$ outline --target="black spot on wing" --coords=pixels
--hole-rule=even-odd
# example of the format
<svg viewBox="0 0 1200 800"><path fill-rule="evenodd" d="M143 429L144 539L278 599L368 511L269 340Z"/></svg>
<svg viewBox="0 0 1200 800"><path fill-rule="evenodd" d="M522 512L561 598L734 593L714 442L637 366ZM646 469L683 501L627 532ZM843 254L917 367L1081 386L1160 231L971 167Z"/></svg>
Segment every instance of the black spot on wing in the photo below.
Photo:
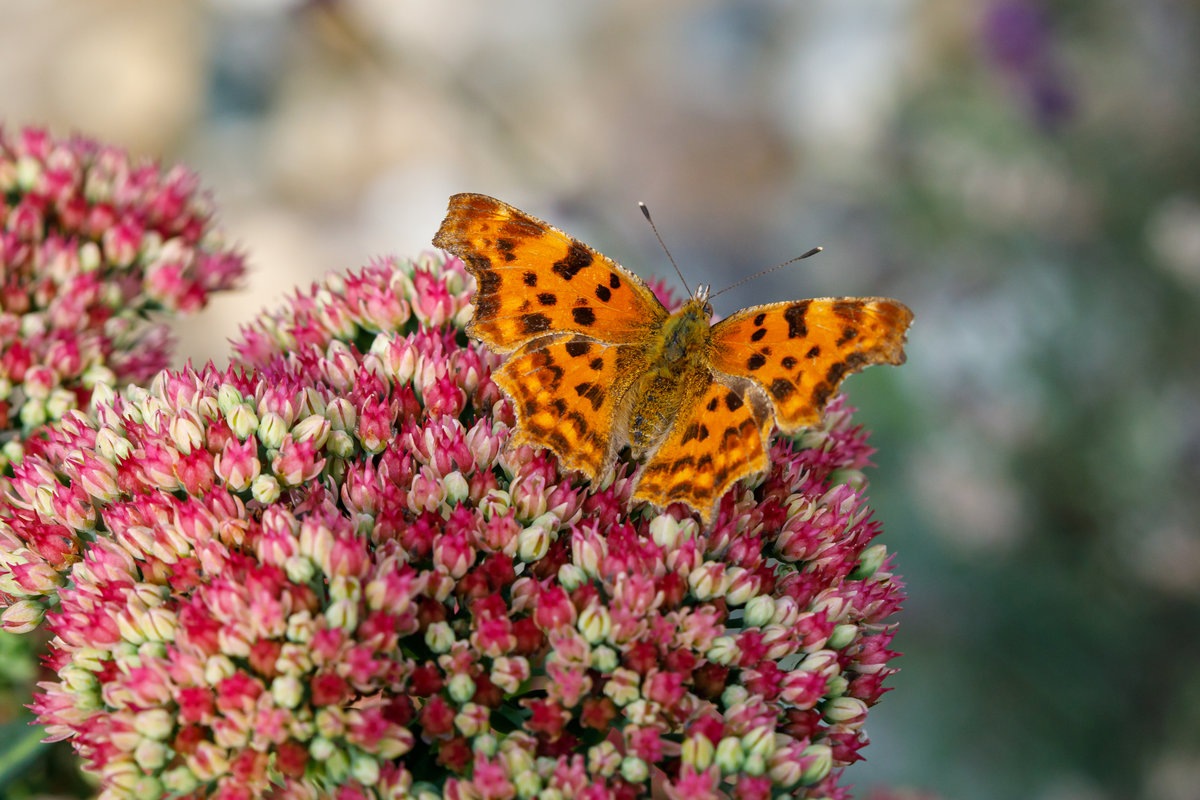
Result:
<svg viewBox="0 0 1200 800"><path fill-rule="evenodd" d="M570 444L563 434L557 430L551 430L546 437L546 440L557 453L564 454L571 452Z"/></svg>
<svg viewBox="0 0 1200 800"><path fill-rule="evenodd" d="M501 280L499 274L494 271L489 271L481 273L477 276L478 294L491 294L496 292L500 289Z"/></svg>
<svg viewBox="0 0 1200 800"><path fill-rule="evenodd" d="M587 382L582 382L574 387L575 392L581 397L587 400L591 403L593 410L598 411L603 404L605 397L605 392L601 387L595 384Z"/></svg>
<svg viewBox="0 0 1200 800"><path fill-rule="evenodd" d="M668 466L661 462L653 462L643 467L641 475L642 482L645 483L645 480L648 476L667 471L666 470Z"/></svg>
<svg viewBox="0 0 1200 800"><path fill-rule="evenodd" d="M771 394L779 401L784 401L795 392L795 388L794 384L787 380L780 378L773 381L770 390Z"/></svg>
<svg viewBox="0 0 1200 800"><path fill-rule="evenodd" d="M694 439L698 438L700 424L692 422L685 430L680 442L680 444L684 444Z"/></svg>
<svg viewBox="0 0 1200 800"><path fill-rule="evenodd" d="M760 368L766 363L766 358L760 353L755 353L747 360L747 368L752 371L758 370Z"/></svg>
<svg viewBox="0 0 1200 800"><path fill-rule="evenodd" d="M579 272L592 264L593 260L593 255L587 248L577 241L572 241L567 253L564 258L554 263L551 270L566 281L572 280Z"/></svg>
<svg viewBox="0 0 1200 800"><path fill-rule="evenodd" d="M860 302L853 300L841 300L833 303L832 307L833 313L841 319L846 320L853 320L858 317Z"/></svg>
<svg viewBox="0 0 1200 800"><path fill-rule="evenodd" d="M489 271L491 271L491 260L485 255L478 253L468 253L461 257L471 272L477 276Z"/></svg>
<svg viewBox="0 0 1200 800"><path fill-rule="evenodd" d="M843 329L843 330L839 338L836 342L836 346L840 347L848 343L857 336L858 332L854 327L848 326Z"/></svg>
<svg viewBox="0 0 1200 800"><path fill-rule="evenodd" d="M584 341L570 341L565 346L567 353L572 357L579 357L585 355L591 351L591 343Z"/></svg>
<svg viewBox="0 0 1200 800"><path fill-rule="evenodd" d="M514 252L515 243L512 239L506 238L498 238L495 243L496 248L504 258L507 263L516 260L516 256Z"/></svg>
<svg viewBox="0 0 1200 800"><path fill-rule="evenodd" d="M601 371L604 367L603 357L598 357L589 362L589 367L594 371Z"/></svg>
<svg viewBox="0 0 1200 800"><path fill-rule="evenodd" d="M819 356L821 351L819 346L814 345L806 352L806 358L813 359Z"/></svg>
<svg viewBox="0 0 1200 800"><path fill-rule="evenodd" d="M850 370L845 361L841 362L836 362L830 365L825 380L831 385L836 386Z"/></svg>
<svg viewBox="0 0 1200 800"><path fill-rule="evenodd" d="M691 481L683 481L672 485L668 496L673 498L688 497L693 494L693 485Z"/></svg>
<svg viewBox="0 0 1200 800"><path fill-rule="evenodd" d="M603 302L608 302L611 298L611 290L607 287L602 285L598 285L595 292L597 298Z"/></svg>
<svg viewBox="0 0 1200 800"><path fill-rule="evenodd" d="M530 287L536 287L538 282L537 274L533 272L525 272L523 275L523 281L525 286Z"/></svg>
<svg viewBox="0 0 1200 800"><path fill-rule="evenodd" d="M520 318L524 333L533 334L548 331L551 324L549 318L543 314L539 313L528 313L521 316Z"/></svg>
<svg viewBox="0 0 1200 800"><path fill-rule="evenodd" d="M671 464L670 471L673 474L687 468L690 468L694 466L694 458L689 455L680 458Z"/></svg>
<svg viewBox="0 0 1200 800"><path fill-rule="evenodd" d="M830 385L826 383L821 383L814 387L812 394L812 400L814 405L819 409L823 408L832 393L832 389Z"/></svg>
<svg viewBox="0 0 1200 800"><path fill-rule="evenodd" d="M809 301L802 301L788 307L784 313L785 318L788 324L788 334L789 338L798 338L807 336L807 328L805 320L806 315L809 305Z"/></svg>
<svg viewBox="0 0 1200 800"><path fill-rule="evenodd" d="M725 397L725 404L728 410L731 412L735 411L744 405L742 398L732 391L729 391Z"/></svg>
<svg viewBox="0 0 1200 800"><path fill-rule="evenodd" d="M707 405L707 409L711 412L716 410L719 402L719 398L713 397Z"/></svg>
<svg viewBox="0 0 1200 800"><path fill-rule="evenodd" d="M499 309L499 297L495 295L481 295L477 294L474 301L475 309L475 316L481 319L489 319L495 316Z"/></svg>
<svg viewBox="0 0 1200 800"><path fill-rule="evenodd" d="M570 422L580 436L580 438L584 438L590 431L590 427L585 417L577 412L570 412L565 419Z"/></svg>
<svg viewBox="0 0 1200 800"><path fill-rule="evenodd" d="M618 290L621 286L621 281L619 276L614 272L610 274L609 285L612 290Z"/></svg>
<svg viewBox="0 0 1200 800"><path fill-rule="evenodd" d="M557 296L552 293L540 293L536 296L539 302L542 306L554 306L557 302Z"/></svg>
<svg viewBox="0 0 1200 800"><path fill-rule="evenodd" d="M580 306L572 309L572 315L576 323L583 326L588 327L592 326L595 322L595 313L590 307L584 306Z"/></svg>
<svg viewBox="0 0 1200 800"><path fill-rule="evenodd" d="M787 356L781 360L781 364L785 369L789 370L795 367L797 363L797 359L792 356Z"/></svg>
<svg viewBox="0 0 1200 800"><path fill-rule="evenodd" d="M758 328L751 334L750 339L756 342L761 340L766 334L766 328Z"/></svg>
<svg viewBox="0 0 1200 800"><path fill-rule="evenodd" d="M766 314L763 312L756 315L753 320L753 324L756 326L762 326L765 320Z"/></svg>

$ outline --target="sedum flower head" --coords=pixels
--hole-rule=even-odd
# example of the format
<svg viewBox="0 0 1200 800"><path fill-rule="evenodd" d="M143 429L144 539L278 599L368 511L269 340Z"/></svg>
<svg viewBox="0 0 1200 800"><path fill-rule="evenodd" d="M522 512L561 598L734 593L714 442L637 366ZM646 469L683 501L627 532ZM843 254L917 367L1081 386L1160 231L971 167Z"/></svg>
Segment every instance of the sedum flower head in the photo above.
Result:
<svg viewBox="0 0 1200 800"><path fill-rule="evenodd" d="M727 495L708 530L677 506L662 513L630 504L631 466L602 486L562 473L549 453L505 446L514 417L490 376L498 360L464 335L472 288L460 262L430 255L416 262L386 261L315 287L245 330L232 368L161 373L147 389L103 398L91 415L75 410L16 468L1 542L14 627L31 627L41 613L54 639L49 659L58 680L44 683L33 707L53 739L69 739L102 780L106 799L134 796L133 786L150 786L164 796L198 798L700 798L841 797L840 774L866 742L863 724L893 668L889 619L902 597L863 495L861 473L871 451L841 401L832 402L822 426L773 444L770 475Z"/></svg>
<svg viewBox="0 0 1200 800"><path fill-rule="evenodd" d="M210 228L211 212L193 174L179 167L165 171L154 163L133 161L123 152L83 138L55 139L43 130L28 128L12 134L0 127L0 469L21 455L20 440L75 408L86 408L94 387L146 381L167 364L169 341L163 324L146 319L151 312L188 313L202 309L211 293L231 289L244 270L243 259L225 246Z"/></svg>

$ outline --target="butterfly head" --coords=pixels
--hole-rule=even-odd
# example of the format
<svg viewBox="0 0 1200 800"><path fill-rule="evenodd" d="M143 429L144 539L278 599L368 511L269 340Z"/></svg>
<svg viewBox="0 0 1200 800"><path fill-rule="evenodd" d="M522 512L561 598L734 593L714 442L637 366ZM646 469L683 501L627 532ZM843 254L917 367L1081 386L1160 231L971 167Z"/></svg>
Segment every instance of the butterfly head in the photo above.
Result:
<svg viewBox="0 0 1200 800"><path fill-rule="evenodd" d="M660 349L651 356L651 361L662 365L670 371L678 371L682 360L691 360L706 352L711 335L709 322L714 311L708 300L708 286L700 286L692 297L664 321L658 341Z"/></svg>
<svg viewBox="0 0 1200 800"><path fill-rule="evenodd" d="M703 315L706 321L713 315L714 311L713 307L709 300L711 289L711 285L703 284L699 284L693 296L685 305L685 307L694 307L697 311Z"/></svg>

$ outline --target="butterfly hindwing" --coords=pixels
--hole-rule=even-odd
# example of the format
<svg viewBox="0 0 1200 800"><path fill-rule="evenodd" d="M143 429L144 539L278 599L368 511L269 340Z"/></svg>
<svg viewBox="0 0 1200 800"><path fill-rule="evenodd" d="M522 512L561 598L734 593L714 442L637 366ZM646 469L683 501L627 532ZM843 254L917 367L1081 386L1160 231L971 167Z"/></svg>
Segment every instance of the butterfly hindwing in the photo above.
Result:
<svg viewBox="0 0 1200 800"><path fill-rule="evenodd" d="M606 470L622 442L614 441L614 419L630 385L645 368L638 349L630 346L608 345L581 337L568 337L555 340L538 340L514 354L493 374L493 378L512 400L518 423L512 444L528 443L554 450L565 469L580 471L593 479Z"/></svg>
<svg viewBox="0 0 1200 800"><path fill-rule="evenodd" d="M460 257L476 280L475 313L467 331L498 353L510 352L529 341L553 333L574 333L620 345L644 341L648 334L669 315L642 280L602 254L544 222L489 196L468 193L451 196L448 213L433 243Z"/></svg>
<svg viewBox="0 0 1200 800"><path fill-rule="evenodd" d="M768 436L772 427L770 405L760 391L748 381L733 379L725 384L724 377L699 370L693 380L698 390L691 393L692 401L683 408L664 440L650 456L638 476L633 496L662 508L674 502L683 502L700 512L706 523L711 521L717 503L730 487L743 478L760 474L768 468Z"/></svg>
<svg viewBox="0 0 1200 800"><path fill-rule="evenodd" d="M874 364L903 364L905 357L903 347L912 312L900 302L883 298L824 298L757 306L740 311L713 326L711 363L715 370L750 379L762 387L774 406L777 425L787 434L820 421L820 413L845 376Z"/></svg>

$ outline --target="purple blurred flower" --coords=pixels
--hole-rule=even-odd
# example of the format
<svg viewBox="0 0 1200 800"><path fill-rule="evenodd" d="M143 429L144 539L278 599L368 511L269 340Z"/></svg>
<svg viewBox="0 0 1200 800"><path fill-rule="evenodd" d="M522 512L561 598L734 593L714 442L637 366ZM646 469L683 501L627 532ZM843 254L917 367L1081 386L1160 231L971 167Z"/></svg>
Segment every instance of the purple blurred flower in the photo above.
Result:
<svg viewBox="0 0 1200 800"><path fill-rule="evenodd" d="M1054 54L1054 39L1049 20L1043 7L1033 0L993 0L985 9L981 24L981 38L988 58L1006 75L1023 97L1033 118L1043 127L1051 129L1066 121L1072 114L1075 100Z"/></svg>
<svg viewBox="0 0 1200 800"><path fill-rule="evenodd" d="M982 32L989 57L1002 68L1016 72L1029 70L1040 65L1048 55L1051 43L1051 39L1047 17L1040 5L1030 0L995 0L986 7L982 23Z"/></svg>

